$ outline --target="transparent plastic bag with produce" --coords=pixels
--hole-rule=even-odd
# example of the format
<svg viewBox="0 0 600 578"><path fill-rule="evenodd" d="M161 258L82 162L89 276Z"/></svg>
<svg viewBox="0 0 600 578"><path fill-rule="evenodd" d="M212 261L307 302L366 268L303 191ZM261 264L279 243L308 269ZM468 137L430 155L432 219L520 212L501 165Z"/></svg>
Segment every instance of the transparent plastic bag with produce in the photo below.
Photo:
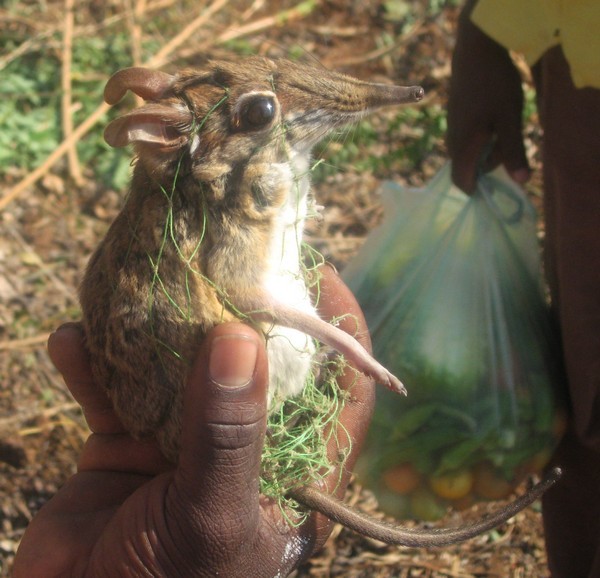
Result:
<svg viewBox="0 0 600 578"><path fill-rule="evenodd" d="M541 471L560 437L565 421L555 393L562 377L557 335L550 319L541 276L535 210L526 197L501 168L480 177L477 192L469 197L452 185L448 163L425 189L406 189L392 183L384 184L385 222L371 234L357 256L344 271L345 280L356 295L367 317L376 358L403 380L409 390L407 399L379 389L377 404L367 444L358 467L360 479L376 493L382 508L392 515L436 520L450 507L462 508L482 499L504 499L529 474Z"/></svg>

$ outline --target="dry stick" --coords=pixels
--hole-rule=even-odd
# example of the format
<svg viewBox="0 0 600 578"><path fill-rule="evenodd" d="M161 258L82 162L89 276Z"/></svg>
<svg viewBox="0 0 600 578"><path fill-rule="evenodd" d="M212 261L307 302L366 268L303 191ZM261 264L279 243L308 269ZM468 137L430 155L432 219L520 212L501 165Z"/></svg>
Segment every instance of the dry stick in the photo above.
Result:
<svg viewBox="0 0 600 578"><path fill-rule="evenodd" d="M52 270L43 260L31 245L24 238L16 227L10 224L5 225L6 232L12 236L15 240L26 252L34 257L36 265L41 273L49 280L50 280L57 289L74 304L78 303L77 297L73 292L71 288L66 285Z"/></svg>
<svg viewBox="0 0 600 578"><path fill-rule="evenodd" d="M140 24L141 19L144 13L146 4L145 0L137 0L134 7L132 7L132 0L126 0L128 7L128 19L130 23L130 27L132 34L132 42L131 46L132 52L132 59L134 66L141 66L143 57L142 50L142 28Z"/></svg>
<svg viewBox="0 0 600 578"><path fill-rule="evenodd" d="M255 33L274 26L287 24L292 21L305 17L321 2L317 1L307 0L289 9L283 11L273 16L267 17L261 19L250 23L237 29L233 28L229 29L218 37L218 42L226 42L253 33Z"/></svg>
<svg viewBox="0 0 600 578"><path fill-rule="evenodd" d="M39 346L39 345L47 343L49 337L49 333L42 334L26 338L12 340L0 341L0 351L16 350Z"/></svg>
<svg viewBox="0 0 600 578"><path fill-rule="evenodd" d="M26 189L37 182L69 149L69 148L91 129L106 112L110 109L110 104L102 103L84 122L77 127L67 139L63 140L59 146L51 153L41 165L18 183L3 196L0 200L0 211L4 209L7 205Z"/></svg>
<svg viewBox="0 0 600 578"><path fill-rule="evenodd" d="M147 13L152 12L156 12L164 9L170 7L179 0L157 0L155 1L150 1L147 7L146 11Z"/></svg>
<svg viewBox="0 0 600 578"><path fill-rule="evenodd" d="M6 206L26 189L37 182L66 152L73 143L83 137L110 108L108 104L102 103L85 121L74 130L70 137L62 142L46 159L41 165L18 183L0 199L0 211L2 211ZM307 14L307 10L315 7L319 2L309 2L302 2L292 9L286 10L275 16L266 18L239 28L235 32L222 34L214 43L220 43L252 33L280 23L303 17ZM184 42L215 13L227 4L228 0L217 0L153 57L146 62L146 67L157 67L165 63L169 54L175 50Z"/></svg>
<svg viewBox="0 0 600 578"><path fill-rule="evenodd" d="M282 11L274 16L266 17L237 28L231 27L220 35L213 43L220 44L255 33L261 32L274 26L280 26L304 17L313 9L321 3L317 1L308 0L301 3L294 7ZM207 48L209 44L205 43L187 50L183 50L177 55L183 58L188 58Z"/></svg>
<svg viewBox="0 0 600 578"><path fill-rule="evenodd" d="M156 54L145 64L150 68L162 66L166 61L167 56L175 51L179 46L185 42L203 25L217 12L227 5L230 0L215 0L202 14L195 19L178 34L172 39Z"/></svg>
<svg viewBox="0 0 600 578"><path fill-rule="evenodd" d="M48 408L35 408L22 411L5 418L0 418L0 437L9 434L14 433L14 429L27 421L37 418L49 419L60 413L70 411L80 411L80 405L76 402L67 402L60 405Z"/></svg>
<svg viewBox="0 0 600 578"><path fill-rule="evenodd" d="M72 101L72 82L71 78L73 33L74 23L74 0L65 0L65 15L63 41L62 62L62 76L61 80L62 92L61 104L62 114L62 123L64 138L68 139L73 132ZM77 185L81 185L83 181L81 170L77 154L76 143L73 141L67 152L68 163L70 176Z"/></svg>
<svg viewBox="0 0 600 578"><path fill-rule="evenodd" d="M142 36L142 30L140 24L140 20L145 8L145 0L138 0L134 8L132 4L132 0L124 0L126 20L131 36L131 50L132 62L134 66L141 66L142 62L142 48L141 44ZM135 95L136 106L142 106L143 100L140 96Z"/></svg>
<svg viewBox="0 0 600 578"><path fill-rule="evenodd" d="M254 0L250 6L241 14L240 21L246 21L250 18L259 10L263 8L266 0Z"/></svg>
<svg viewBox="0 0 600 578"><path fill-rule="evenodd" d="M0 71L13 61L29 52L42 49L48 49L48 39L57 33L60 27L53 27L45 30L23 42L11 52L5 55L0 58ZM80 37L96 35L124 19L126 15L120 14L116 14L106 18L101 22L92 24L82 25L74 29L73 36L75 39ZM157 12L173 5L178 0L160 0L150 4L145 10L146 14Z"/></svg>
<svg viewBox="0 0 600 578"><path fill-rule="evenodd" d="M21 43L17 48L0 58L0 71L13 61L32 50L36 47L40 45L42 41L56 33L54 29L50 29L36 35Z"/></svg>
<svg viewBox="0 0 600 578"><path fill-rule="evenodd" d="M142 29L141 22L146 12L147 4L146 0L137 0L135 6L134 13L136 25L136 28L139 32L139 37L137 41L139 48L138 47L139 57L139 61L142 62Z"/></svg>
<svg viewBox="0 0 600 578"><path fill-rule="evenodd" d="M338 68L346 66L350 66L360 64L378 59L396 50L401 46L406 44L407 41L421 32L425 23L424 19L418 19L411 27L408 31L403 34L399 42L394 43L394 44L382 47L360 56L338 59L333 62L333 67Z"/></svg>

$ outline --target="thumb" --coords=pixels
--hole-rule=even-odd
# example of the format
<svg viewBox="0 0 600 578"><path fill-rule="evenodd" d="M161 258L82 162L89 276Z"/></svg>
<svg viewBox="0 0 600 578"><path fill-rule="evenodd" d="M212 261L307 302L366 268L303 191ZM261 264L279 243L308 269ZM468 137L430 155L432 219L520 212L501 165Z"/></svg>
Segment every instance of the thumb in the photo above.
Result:
<svg viewBox="0 0 600 578"><path fill-rule="evenodd" d="M519 126L506 127L498 131L497 154L498 152L497 160L502 163L513 180L521 185L525 184L529 180L531 173L529 166L524 144Z"/></svg>
<svg viewBox="0 0 600 578"><path fill-rule="evenodd" d="M510 97L505 107L499 111L499 116L496 121L495 126L497 140L493 155L495 164L503 164L511 177L519 184L524 184L530 177L530 170L523 138L523 122L522 118L523 102L523 94L520 84L520 79L518 75L514 82L515 86L510 92Z"/></svg>
<svg viewBox="0 0 600 578"><path fill-rule="evenodd" d="M213 525L221 521L230 527L241 515L248 516L248 506L258 511L258 490L261 454L266 426L267 404L266 396L268 379L266 353L263 341L253 329L243 323L229 323L217 326L209 333L193 366L184 397L182 441L177 477L178 488L191 506Z"/></svg>
<svg viewBox="0 0 600 578"><path fill-rule="evenodd" d="M478 167L483 151L491 138L491 134L486 131L473 129L470 134L464 134L455 138L450 138L448 143L450 156L452 162L451 167L451 177L454 184L464 192L470 195L475 192L477 179ZM459 134L464 131L457 131Z"/></svg>

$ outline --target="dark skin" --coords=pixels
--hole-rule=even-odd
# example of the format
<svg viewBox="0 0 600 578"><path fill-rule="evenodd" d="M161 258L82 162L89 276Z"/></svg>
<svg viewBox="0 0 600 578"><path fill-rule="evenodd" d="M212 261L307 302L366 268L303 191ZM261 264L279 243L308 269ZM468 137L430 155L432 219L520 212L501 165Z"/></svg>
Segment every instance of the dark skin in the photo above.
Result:
<svg viewBox="0 0 600 578"><path fill-rule="evenodd" d="M455 184L469 194L474 192L479 167L488 170L502 163L511 177L519 184L524 184L531 176L523 142L522 127L523 93L520 75L507 50L484 33L469 19L477 0L468 0L460 16L455 49L452 61L452 74L448 104L448 125L447 142L449 155L452 161L452 177Z"/></svg>
<svg viewBox="0 0 600 578"><path fill-rule="evenodd" d="M14 578L62 576L155 576L159 577L194 576L260 577L285 576L323 544L331 532L332 524L320 514L313 514L298 528L289 527L277 505L259 494L258 476L266 423L267 361L263 340L252 328L238 322L216 326L206 337L195 360L186 391L181 457L176 468L164 459L152 441L138 442L126 434L104 393L93 385L79 325L65 325L51 336L48 346L50 356L83 411L92 432L81 453L77 472L42 509L28 527L15 560ZM339 472L333 472L325 481L326 490L342 496L368 426L374 402L374 384L351 370L339 379L340 386L352 391L341 417L341 427L351 435L352 451L340 480ZM348 315L340 322L341 329L357 335L362 343L369 346L366 325L356 301L332 268L324 267L320 290L320 314L327 319Z"/></svg>

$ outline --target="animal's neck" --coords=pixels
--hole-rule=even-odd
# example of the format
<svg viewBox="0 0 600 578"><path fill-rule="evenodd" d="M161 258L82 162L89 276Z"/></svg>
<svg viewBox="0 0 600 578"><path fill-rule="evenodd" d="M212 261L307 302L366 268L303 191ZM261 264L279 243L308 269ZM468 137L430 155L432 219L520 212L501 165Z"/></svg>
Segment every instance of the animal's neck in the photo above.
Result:
<svg viewBox="0 0 600 578"><path fill-rule="evenodd" d="M242 170L229 173L214 181L197 183L194 178L186 177L175 195L194 198L181 201L199 210L197 218L189 210L185 219L192 219L198 227L204 227L203 243L204 249L196 255L204 261L199 266L206 276L233 297L237 294L262 288L279 297L284 294L283 281L301 277L301 248L303 227L307 212L307 199L309 192L309 156L288 151L286 157L277 161L257 158ZM165 202L165 194L155 192L159 202ZM206 211L202 222L203 206Z"/></svg>

